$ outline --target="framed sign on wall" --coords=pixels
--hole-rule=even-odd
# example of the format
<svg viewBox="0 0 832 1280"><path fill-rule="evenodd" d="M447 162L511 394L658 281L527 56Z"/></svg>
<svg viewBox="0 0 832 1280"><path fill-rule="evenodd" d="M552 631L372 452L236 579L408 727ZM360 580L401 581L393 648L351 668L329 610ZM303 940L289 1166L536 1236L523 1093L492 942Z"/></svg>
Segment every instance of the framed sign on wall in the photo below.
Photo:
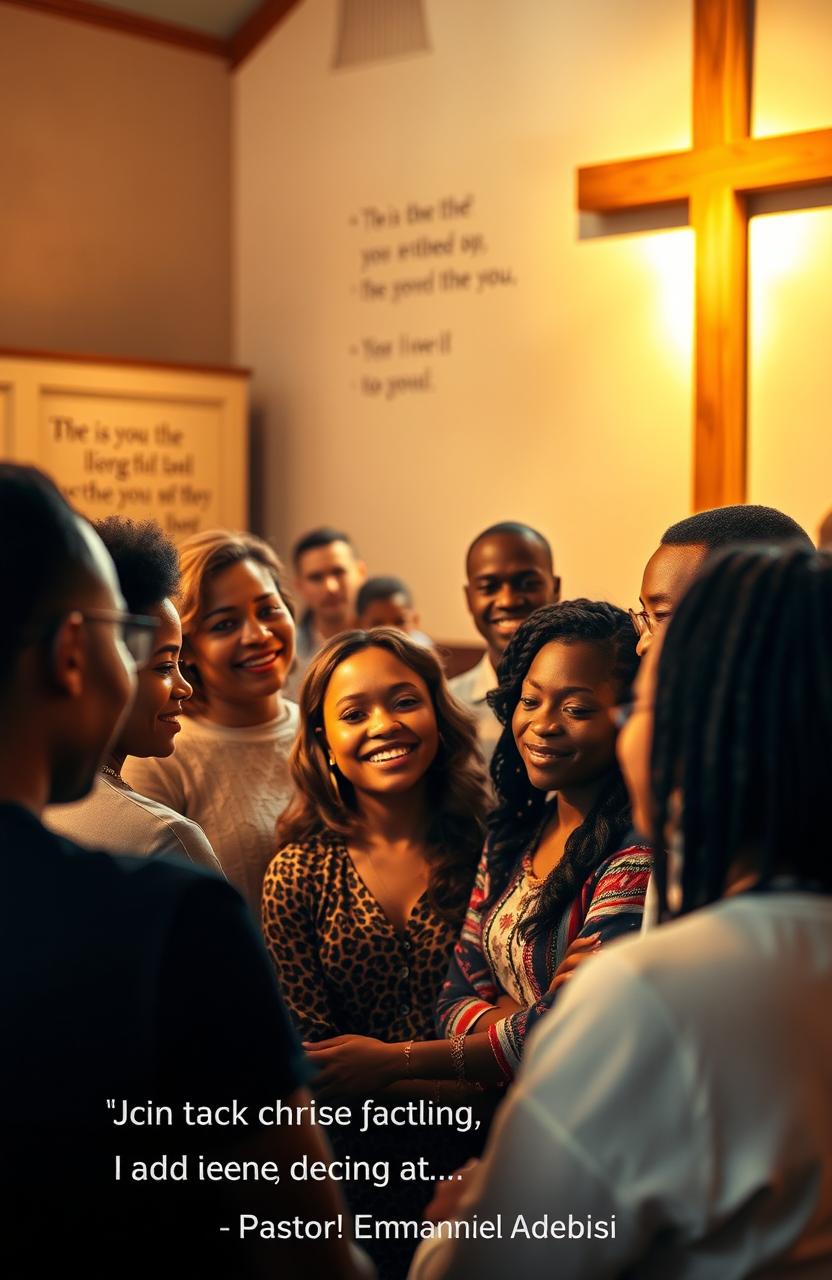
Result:
<svg viewBox="0 0 832 1280"><path fill-rule="evenodd" d="M0 349L0 453L8 459L35 464L51 475L75 507L92 520L115 514L140 519L152 517L176 540L209 527L246 528L248 521L248 370L176 365Z"/></svg>

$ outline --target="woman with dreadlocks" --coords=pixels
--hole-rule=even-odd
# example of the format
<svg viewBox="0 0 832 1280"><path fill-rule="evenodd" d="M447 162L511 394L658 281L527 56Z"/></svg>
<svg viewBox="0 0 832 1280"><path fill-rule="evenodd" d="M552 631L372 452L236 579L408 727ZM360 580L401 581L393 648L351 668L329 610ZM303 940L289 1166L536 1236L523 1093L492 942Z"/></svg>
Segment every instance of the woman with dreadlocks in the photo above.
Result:
<svg viewBox="0 0 832 1280"><path fill-rule="evenodd" d="M411 1280L514 1273L530 1280L660 1276L726 1280L824 1280L832 1275L832 873L828 801L832 788L832 554L794 547L730 549L703 569L675 610L664 637L646 656L618 748L637 822L675 854L669 876L657 854L657 879L672 920L646 935L617 946L580 971L534 1038L478 1171L466 1180L461 1203L449 1182L439 1216L536 1220L554 1210L574 1223L581 1239L569 1247L518 1235L509 1241L430 1241L416 1258Z"/></svg>
<svg viewBox="0 0 832 1280"><path fill-rule="evenodd" d="M489 821L490 830L462 929L437 1006L442 1040L387 1044L367 1037L343 1036L317 1043L311 1049L325 1093L347 1093L409 1079L450 1080L496 1085L513 1078L527 1030L548 1010L580 961L618 934L639 928L650 867L649 850L626 843L631 821L626 791L615 757L615 731L609 711L627 698L637 668L636 639L627 614L608 604L580 600L540 608L518 629L503 657L493 707L504 727L492 761L492 776L500 803Z"/></svg>

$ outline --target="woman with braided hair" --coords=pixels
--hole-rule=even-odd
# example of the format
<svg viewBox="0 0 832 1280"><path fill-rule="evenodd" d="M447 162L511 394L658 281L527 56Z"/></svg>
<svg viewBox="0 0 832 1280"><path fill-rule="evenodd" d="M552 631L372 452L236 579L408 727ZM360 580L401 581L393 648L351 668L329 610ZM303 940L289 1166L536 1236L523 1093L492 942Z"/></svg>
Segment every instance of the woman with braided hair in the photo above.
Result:
<svg viewBox="0 0 832 1280"><path fill-rule="evenodd" d="M504 654L493 706L504 727L490 766L498 800L462 928L438 1002L439 1040L386 1043L365 1037L342 1036L320 1042L311 1048L325 1094L348 1093L411 1079L502 1084L513 1078L527 1030L549 1009L579 963L616 935L638 929L651 864L649 850L626 840L631 824L626 790L616 762L612 707L628 698L637 666L636 639L627 614L609 604L579 600L540 608L520 626Z"/></svg>
<svg viewBox="0 0 832 1280"><path fill-rule="evenodd" d="M660 1276L706 1280L826 1280L832 1273L832 870L828 801L832 788L832 554L794 545L730 549L704 567L645 657L618 750L639 827L651 832L656 850L670 849L668 876L657 852L657 881L672 919L650 933L617 946L580 971L530 1044L519 1076L499 1115L483 1161L464 1183L445 1183L445 1200L428 1211L437 1218L523 1214L529 1223L551 1213L577 1223L582 1238L568 1246L522 1236L500 1241L428 1241L417 1256L410 1280L439 1280L512 1271L530 1280Z"/></svg>
<svg viewBox="0 0 832 1280"><path fill-rule="evenodd" d="M465 1036L466 1059L477 1051L469 1036L484 1039L503 1080L510 1080L518 1067L527 1032L553 1004L558 992L583 960L620 934L639 929L651 864L649 849L630 840L631 820L627 792L615 758L615 728L609 711L628 697L638 667L635 640L627 614L610 604L580 599L540 608L520 627L501 660L499 686L488 698L503 728L490 768L499 803L489 819L490 831L464 925L438 1004L439 1027L448 1038Z"/></svg>

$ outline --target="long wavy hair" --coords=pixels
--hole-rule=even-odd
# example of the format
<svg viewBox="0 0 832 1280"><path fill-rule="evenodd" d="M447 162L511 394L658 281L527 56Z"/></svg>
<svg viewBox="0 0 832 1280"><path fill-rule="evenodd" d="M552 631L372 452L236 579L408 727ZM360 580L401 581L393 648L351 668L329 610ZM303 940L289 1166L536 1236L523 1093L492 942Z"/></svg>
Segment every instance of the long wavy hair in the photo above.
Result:
<svg viewBox="0 0 832 1280"><path fill-rule="evenodd" d="M654 837L657 847L681 795L680 832L683 844L681 914L722 898L731 872L738 862L764 881L783 873L814 881L832 892L832 860L829 856L829 797L832 790L832 554L794 544L784 547L748 547L728 550L703 569L673 614L662 647L657 675L651 769ZM666 868L660 857L656 868L660 894L664 900Z"/></svg>
<svg viewBox="0 0 832 1280"><path fill-rule="evenodd" d="M337 792L332 783L324 732L323 703L332 675L339 665L356 653L375 648L389 652L424 681L430 694L440 736L439 750L427 773L428 794L429 898L436 910L453 925L461 924L483 840L488 797L485 772L477 746L474 723L450 692L438 660L432 652L391 627L345 633L330 640L311 662L299 694L300 730L290 754L290 768L295 787L293 799L277 823L278 848L334 831L346 840L361 832L362 820L357 809L354 788L336 766Z"/></svg>
<svg viewBox="0 0 832 1280"><path fill-rule="evenodd" d="M610 677L615 684L619 701L627 701L638 666L637 639L627 613L608 603L579 599L538 608L518 629L508 646L499 667L499 685L487 698L503 728L492 759L491 775L498 802L489 819L489 868L491 884L490 902L496 901L543 821L547 794L531 785L513 734L512 719L521 694L523 682L539 649L552 642L571 644L581 642L595 644L608 656ZM533 938L551 928L574 899L584 881L620 844L631 824L629 798L614 754L595 803L583 823L569 836L561 862L549 873L521 927L524 938Z"/></svg>
<svg viewBox="0 0 832 1280"><path fill-rule="evenodd" d="M296 613L295 604L283 564L272 547L268 543L251 533L217 529L198 532L183 541L179 548L180 588L175 600L181 620L183 635L183 668L194 691L193 696L185 706L192 713L204 713L206 706L201 677L189 654L188 638L195 628L202 609L206 581L218 573L246 559L252 560L268 569L279 593L293 619Z"/></svg>

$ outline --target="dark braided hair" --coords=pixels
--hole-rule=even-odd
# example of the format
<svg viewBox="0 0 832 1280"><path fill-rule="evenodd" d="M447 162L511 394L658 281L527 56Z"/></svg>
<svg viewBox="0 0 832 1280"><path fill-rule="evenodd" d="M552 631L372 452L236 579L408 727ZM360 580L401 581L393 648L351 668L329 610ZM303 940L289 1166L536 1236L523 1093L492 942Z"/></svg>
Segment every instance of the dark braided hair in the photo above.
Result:
<svg viewBox="0 0 832 1280"><path fill-rule="evenodd" d="M785 871L832 889L832 860L829 855L828 801L832 788L832 555L794 544L782 547L734 548L723 553L701 572L674 613L663 644L658 670L651 771L654 806L654 838L658 846L677 793L682 793L680 828L684 848L681 914L705 905L723 896L730 870L740 865L765 880ZM657 876L662 901L666 893L666 868L658 859Z"/></svg>
<svg viewBox="0 0 832 1280"><path fill-rule="evenodd" d="M492 903L499 897L543 818L547 795L531 785L513 735L512 718L521 694L523 682L539 649L554 641L566 644L582 642L598 645L609 654L611 680L617 685L619 699L626 702L637 670L636 637L627 614L611 604L580 599L539 608L521 625L510 642L499 667L499 686L487 698L503 728L491 762L491 775L498 802L490 817L489 864ZM533 908L521 926L524 937L533 938L549 929L573 900L585 880L609 854L616 851L631 824L629 800L616 760L612 759L604 785L591 812L567 841L563 858L546 879Z"/></svg>

